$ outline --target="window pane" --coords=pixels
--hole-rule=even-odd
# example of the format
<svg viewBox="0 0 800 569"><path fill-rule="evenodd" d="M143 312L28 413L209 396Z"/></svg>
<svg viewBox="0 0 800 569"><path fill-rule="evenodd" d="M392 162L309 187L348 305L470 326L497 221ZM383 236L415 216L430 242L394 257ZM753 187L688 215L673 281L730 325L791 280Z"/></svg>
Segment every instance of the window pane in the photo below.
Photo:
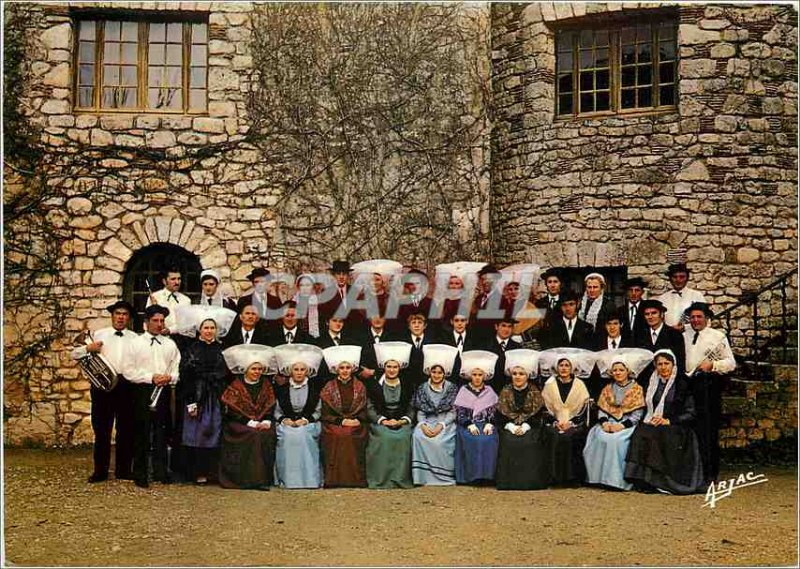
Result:
<svg viewBox="0 0 800 569"><path fill-rule="evenodd" d="M626 45L628 46L623 46L622 51L622 64L630 64L635 63L635 48L631 45Z"/></svg>
<svg viewBox="0 0 800 569"><path fill-rule="evenodd" d="M94 85L94 69L95 69L93 65L84 65L79 66L79 85Z"/></svg>
<svg viewBox="0 0 800 569"><path fill-rule="evenodd" d="M660 24L658 31L658 35L659 39L675 39L675 28L674 24L670 22L671 23Z"/></svg>
<svg viewBox="0 0 800 569"><path fill-rule="evenodd" d="M105 65L103 72L103 86L112 86L119 85L119 68L116 66L111 66Z"/></svg>
<svg viewBox="0 0 800 569"><path fill-rule="evenodd" d="M609 43L609 34L607 30L599 30L595 32L595 42L597 46L607 46Z"/></svg>
<svg viewBox="0 0 800 569"><path fill-rule="evenodd" d="M121 85L130 86L135 86L138 84L137 77L137 70L136 66L126 66L122 68L121 81Z"/></svg>
<svg viewBox="0 0 800 569"><path fill-rule="evenodd" d="M199 64L204 65L207 61L206 46L192 46L191 53L191 61L192 65Z"/></svg>
<svg viewBox="0 0 800 569"><path fill-rule="evenodd" d="M572 95L561 95L559 98L559 109L558 114L573 114Z"/></svg>
<svg viewBox="0 0 800 569"><path fill-rule="evenodd" d="M159 96L160 90L155 88L149 88L148 91L148 107L154 109L159 107Z"/></svg>
<svg viewBox="0 0 800 569"><path fill-rule="evenodd" d="M638 47L638 60L640 63L649 62L652 60L651 53L652 52L651 45L648 43L644 44L640 44Z"/></svg>
<svg viewBox="0 0 800 569"><path fill-rule="evenodd" d="M649 85L652 81L651 66L647 65L643 66L638 66L638 85Z"/></svg>
<svg viewBox="0 0 800 569"><path fill-rule="evenodd" d="M131 42L138 42L138 22L122 22L122 41Z"/></svg>
<svg viewBox="0 0 800 569"><path fill-rule="evenodd" d="M621 72L622 84L623 87L627 87L635 85L635 66L629 66L627 67L623 67Z"/></svg>
<svg viewBox="0 0 800 569"><path fill-rule="evenodd" d="M196 23L192 25L192 43L198 44L202 44L207 43L207 25L203 23Z"/></svg>
<svg viewBox="0 0 800 569"><path fill-rule="evenodd" d="M182 67L167 67L167 85L171 87L180 87L182 83Z"/></svg>
<svg viewBox="0 0 800 569"><path fill-rule="evenodd" d="M659 45L659 57L661 61L675 60L675 44L673 40L668 42L661 42Z"/></svg>
<svg viewBox="0 0 800 569"><path fill-rule="evenodd" d="M167 53L166 64L182 64L182 45L167 45Z"/></svg>
<svg viewBox="0 0 800 569"><path fill-rule="evenodd" d="M574 43L575 34L572 32L563 32L558 35L558 51L564 52L565 51L572 51Z"/></svg>
<svg viewBox="0 0 800 569"><path fill-rule="evenodd" d="M79 87L78 104L79 107L90 107L94 105L94 88L92 87Z"/></svg>
<svg viewBox="0 0 800 569"><path fill-rule="evenodd" d="M80 26L79 39L83 40L87 40L94 41L96 37L96 31L95 22L90 20L80 21Z"/></svg>
<svg viewBox="0 0 800 569"><path fill-rule="evenodd" d="M572 91L573 87L573 79L572 74L567 74L559 76L558 88L560 93L568 93Z"/></svg>
<svg viewBox="0 0 800 569"><path fill-rule="evenodd" d="M580 96L580 113L593 112L594 110L594 106L593 102L594 98L593 93L587 93Z"/></svg>
<svg viewBox="0 0 800 569"><path fill-rule="evenodd" d="M150 65L163 65L165 58L165 45L161 44L151 44L149 48L149 57L148 57Z"/></svg>
<svg viewBox="0 0 800 569"><path fill-rule="evenodd" d="M664 106L669 104L670 106L675 104L674 89L674 85L668 85L660 88L659 92L660 98L660 105Z"/></svg>
<svg viewBox="0 0 800 569"><path fill-rule="evenodd" d="M95 62L95 42L84 42L80 42L79 55L79 62Z"/></svg>
<svg viewBox="0 0 800 569"><path fill-rule="evenodd" d="M608 54L609 53L607 48L606 48L596 50L595 55L595 67L601 68L608 67L609 63Z"/></svg>
<svg viewBox="0 0 800 569"><path fill-rule="evenodd" d="M114 89L116 88L103 88L103 94L102 107L107 108L115 108L116 106L115 102Z"/></svg>
<svg viewBox="0 0 800 569"><path fill-rule="evenodd" d="M671 62L669 63L663 63L659 66L660 70L659 79L661 84L668 83L672 83L674 80L674 69L675 63Z"/></svg>
<svg viewBox="0 0 800 569"><path fill-rule="evenodd" d="M107 21L105 25L105 41L120 41L120 22L114 21Z"/></svg>
<svg viewBox="0 0 800 569"><path fill-rule="evenodd" d="M580 50L580 68L582 69L593 68L593 54L592 50Z"/></svg>
<svg viewBox="0 0 800 569"><path fill-rule="evenodd" d="M119 51L120 45L117 43L105 43L104 48L104 63L113 64L119 63Z"/></svg>
<svg viewBox="0 0 800 569"><path fill-rule="evenodd" d="M635 43L636 37L636 32L635 28L624 28L621 33L621 40L623 44L631 44Z"/></svg>
<svg viewBox="0 0 800 569"><path fill-rule="evenodd" d="M148 86L153 87L157 87L162 86L162 82L165 76L165 68L161 67L154 67L150 66L148 70Z"/></svg>
<svg viewBox="0 0 800 569"><path fill-rule="evenodd" d="M652 89L649 87L638 89L638 107L648 107L652 106Z"/></svg>
<svg viewBox="0 0 800 569"><path fill-rule="evenodd" d="M590 30L583 30L580 34L580 45L583 47L591 47L593 44L593 32Z"/></svg>
<svg viewBox="0 0 800 569"><path fill-rule="evenodd" d="M122 63L131 64L136 64L138 59L138 44L132 43L127 43L122 45Z"/></svg>
<svg viewBox="0 0 800 569"><path fill-rule="evenodd" d="M136 88L120 88L120 102L119 106L128 108L136 106Z"/></svg>
<svg viewBox="0 0 800 569"><path fill-rule="evenodd" d="M595 79L596 81L596 89L609 89L609 71L607 70L596 71Z"/></svg>
<svg viewBox="0 0 800 569"><path fill-rule="evenodd" d="M596 93L596 111L602 111L609 110L610 106L610 97L608 91L601 91Z"/></svg>
<svg viewBox="0 0 800 569"><path fill-rule="evenodd" d="M569 52L560 52L558 55L558 71L571 71L573 67L573 54L570 50Z"/></svg>
<svg viewBox="0 0 800 569"><path fill-rule="evenodd" d="M169 23L167 26L167 41L171 42L182 43L182 29L183 25L180 23Z"/></svg>
<svg viewBox="0 0 800 569"><path fill-rule="evenodd" d="M581 72L580 77L580 91L589 91L594 88L593 79L593 72L589 71L587 72Z"/></svg>
<svg viewBox="0 0 800 569"><path fill-rule="evenodd" d="M621 100L622 108L633 108L635 105L635 94L633 89L623 89L621 92Z"/></svg>
<svg viewBox="0 0 800 569"><path fill-rule="evenodd" d="M149 42L165 42L165 33L166 25L162 23L151 23L149 27Z"/></svg>
<svg viewBox="0 0 800 569"><path fill-rule="evenodd" d="M651 29L649 25L641 25L636 28L637 38L637 42L651 42Z"/></svg>
<svg viewBox="0 0 800 569"><path fill-rule="evenodd" d="M191 68L190 87L206 87L206 67L199 67L197 68ZM570 85L571 83L571 75L570 77Z"/></svg>
<svg viewBox="0 0 800 569"><path fill-rule="evenodd" d="M190 108L197 110L205 110L206 106L206 91L203 89L192 89L190 93Z"/></svg>

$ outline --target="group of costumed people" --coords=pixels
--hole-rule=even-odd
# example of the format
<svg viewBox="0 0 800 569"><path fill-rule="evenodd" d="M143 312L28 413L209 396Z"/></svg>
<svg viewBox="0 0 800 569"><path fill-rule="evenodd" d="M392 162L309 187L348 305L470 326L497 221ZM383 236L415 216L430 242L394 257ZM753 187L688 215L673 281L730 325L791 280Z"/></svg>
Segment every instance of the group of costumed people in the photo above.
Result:
<svg viewBox="0 0 800 569"><path fill-rule="evenodd" d="M586 276L583 302L572 292L555 290L550 281L561 276L553 269L541 275L548 292L519 303L519 278L506 278L501 287L483 287L480 278L475 303L486 305L491 294L501 294L499 316L484 321L470 308L445 306L435 319L431 298L420 295L405 303L389 327L385 301L377 302L378 313L355 315L347 309L350 265L337 261L331 269L342 291L330 302L314 304L313 314L298 296L283 302L267 289L269 271L256 268L250 276L254 291L235 303L219 294L219 274L205 270L200 278L204 289L197 305L180 292L181 276L177 270L163 273L163 289L152 294L145 312L145 330L140 336L127 329L134 308L124 300L111 305L112 327L96 331L93 344L76 348L74 358L98 351L113 361L121 380L110 394L92 387L96 466L90 483L107 479L110 459L110 421L117 421L116 475L147 487L151 470L156 481L170 482L170 470L200 484L216 481L224 488L306 488L339 487L410 488L416 485L493 484L499 489L533 489L590 484L617 489L686 494L702 491L718 476L718 400L721 380L736 364L724 334L710 327L711 308L686 286L688 271L684 265L670 266L670 273L683 272L680 300L642 299L643 279L629 279L627 304L617 308L603 293L606 281L597 272ZM297 278L298 294L313 295L313 278ZM375 269L372 293L378 292L385 273ZM166 388L168 397L155 397L160 388ZM168 445L170 422L177 423ZM270 319L268 309L281 315Z"/></svg>

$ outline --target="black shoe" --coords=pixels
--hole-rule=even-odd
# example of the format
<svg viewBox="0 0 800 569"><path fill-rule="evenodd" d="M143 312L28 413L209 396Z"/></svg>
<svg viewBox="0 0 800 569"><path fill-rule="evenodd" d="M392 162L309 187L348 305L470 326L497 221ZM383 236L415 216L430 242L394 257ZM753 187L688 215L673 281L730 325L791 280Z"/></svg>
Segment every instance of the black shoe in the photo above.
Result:
<svg viewBox="0 0 800 569"><path fill-rule="evenodd" d="M118 480L134 480L132 473L122 473L118 474L115 474L115 478Z"/></svg>
<svg viewBox="0 0 800 569"><path fill-rule="evenodd" d="M145 479L136 479L134 484L138 487L143 488L149 488L149 484L147 480Z"/></svg>
<svg viewBox="0 0 800 569"><path fill-rule="evenodd" d="M88 478L87 482L90 483L95 483L102 482L108 480L108 476L107 474L99 473L94 473Z"/></svg>
<svg viewBox="0 0 800 569"><path fill-rule="evenodd" d="M174 483L171 477L167 475L167 476L158 477L154 478L154 482L155 481L166 485Z"/></svg>

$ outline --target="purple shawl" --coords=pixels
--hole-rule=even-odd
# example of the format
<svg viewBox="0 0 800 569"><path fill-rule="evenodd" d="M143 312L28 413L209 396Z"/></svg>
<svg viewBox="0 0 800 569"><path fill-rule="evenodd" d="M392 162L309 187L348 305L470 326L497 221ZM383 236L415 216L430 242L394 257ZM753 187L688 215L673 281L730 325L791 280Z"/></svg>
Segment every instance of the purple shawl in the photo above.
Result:
<svg viewBox="0 0 800 569"><path fill-rule="evenodd" d="M482 411L496 405L498 401L498 396L492 388L485 385L481 392L476 395L466 384L460 388L453 405L472 410L473 417L477 415Z"/></svg>

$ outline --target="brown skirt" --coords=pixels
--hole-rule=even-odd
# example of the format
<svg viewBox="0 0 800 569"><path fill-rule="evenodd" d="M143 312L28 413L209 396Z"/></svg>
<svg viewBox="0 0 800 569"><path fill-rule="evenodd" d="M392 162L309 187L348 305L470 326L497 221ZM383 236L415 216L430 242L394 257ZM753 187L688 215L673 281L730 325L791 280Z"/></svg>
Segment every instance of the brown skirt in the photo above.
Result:
<svg viewBox="0 0 800 569"><path fill-rule="evenodd" d="M275 432L274 427L267 431L260 431L236 422L228 422L223 425L221 457L219 467L219 483L221 487L246 489L268 486L273 483L273 468L275 452Z"/></svg>
<svg viewBox="0 0 800 569"><path fill-rule="evenodd" d="M367 487L365 454L368 435L368 428L364 425L357 427L347 427L323 423L321 439L324 468L324 487Z"/></svg>

